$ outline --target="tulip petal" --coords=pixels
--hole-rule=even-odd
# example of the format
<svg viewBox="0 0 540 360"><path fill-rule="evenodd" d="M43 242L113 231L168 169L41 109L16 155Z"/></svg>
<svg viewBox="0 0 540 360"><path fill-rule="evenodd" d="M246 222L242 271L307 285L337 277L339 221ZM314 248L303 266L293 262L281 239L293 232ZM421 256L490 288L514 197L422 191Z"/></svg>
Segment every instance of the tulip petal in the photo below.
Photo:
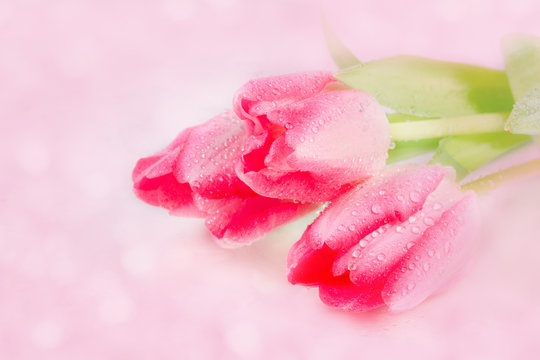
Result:
<svg viewBox="0 0 540 360"><path fill-rule="evenodd" d="M263 131L258 116L265 115L274 108L283 104L301 100L315 95L321 92L325 87L328 84L336 81L330 72L322 71L311 71L284 75L260 78L251 80L239 89L235 95L233 102L233 108L237 115L246 122L247 127L250 134L257 134Z"/></svg>
<svg viewBox="0 0 540 360"><path fill-rule="evenodd" d="M289 163L295 168L302 171L308 171L328 177L334 177L336 182L347 183L366 178L384 166L386 155L390 142L390 127L383 109L369 94L356 90L344 90L324 93L302 102L303 107L301 112L279 113L280 117L286 118L292 114L303 125L289 129L285 135L289 146L296 150L289 157ZM274 114L269 114L269 120L272 121Z"/></svg>
<svg viewBox="0 0 540 360"><path fill-rule="evenodd" d="M297 200L307 202L319 202L331 200L341 193L346 185L368 177L384 166L390 141L389 125L383 110L370 95L358 90L338 90L322 93L306 100L284 105L268 113L266 117L266 127L274 126L273 144L259 142L259 148L253 146L244 154L243 165L237 168L238 176L259 194L270 197ZM255 157L259 159L258 165L251 160ZM276 132L275 128L282 128L282 132Z"/></svg>
<svg viewBox="0 0 540 360"><path fill-rule="evenodd" d="M235 162L239 157L246 139L244 125L231 111L227 111L192 129L179 150L175 167L174 174L179 183L189 183L194 191L205 198L223 198L235 195L252 194L252 191L235 175Z"/></svg>
<svg viewBox="0 0 540 360"><path fill-rule="evenodd" d="M173 175L177 157L180 150L189 136L191 129L190 128L178 135L172 143L163 150L155 155L140 159L137 163L132 174L134 185L133 189L137 197L150 205L162 207L168 210L172 213L184 216L204 217L204 213L195 206L193 199L191 188L188 184L178 182Z"/></svg>
<svg viewBox="0 0 540 360"><path fill-rule="evenodd" d="M263 237L273 229L315 209L317 205L311 204L304 204L263 197L255 195L242 197L237 196L224 199L208 199L195 195L195 201L198 207L208 214L206 218L206 226L215 237L218 243L224 247L236 247L248 244Z"/></svg>
<svg viewBox="0 0 540 360"><path fill-rule="evenodd" d="M389 276L388 281L383 290L382 295L385 302L389 307L391 311L401 311L409 309L417 305L457 277L461 273L469 257L477 235L479 220L476 205L476 195L472 192L468 192L463 199L458 202L450 209L445 212L437 223L426 230L422 237L403 259L398 264L393 272ZM400 269L405 269L404 273Z"/></svg>
<svg viewBox="0 0 540 360"><path fill-rule="evenodd" d="M346 270L350 270L350 279L355 285L370 284L381 279L385 279L401 259L415 244L421 237L425 230L436 223L444 212L460 199L463 195L456 183L451 177L446 177L439 185L435 191L428 196L421 210L412 215L405 221L383 227L364 238L336 260L333 267L334 276L342 275Z"/></svg>
<svg viewBox="0 0 540 360"><path fill-rule="evenodd" d="M435 190L445 175L447 169L435 166L427 167L423 166L407 165L409 166L387 168L377 177L371 178L331 203L308 228L302 237L291 249L288 255L288 279L293 283L299 283L312 284L318 281L311 276L306 278L306 274L310 275L317 274L326 278L332 276L332 265L339 252L343 253L347 251L367 235L385 224L397 221L404 221L421 209L428 195ZM327 252L326 256L331 258L321 261L321 251Z"/></svg>
<svg viewBox="0 0 540 360"><path fill-rule="evenodd" d="M381 287L364 288L351 284L347 284L343 285L323 285L319 286L319 296L322 302L330 306L351 312L362 312L369 311L384 305L381 295Z"/></svg>

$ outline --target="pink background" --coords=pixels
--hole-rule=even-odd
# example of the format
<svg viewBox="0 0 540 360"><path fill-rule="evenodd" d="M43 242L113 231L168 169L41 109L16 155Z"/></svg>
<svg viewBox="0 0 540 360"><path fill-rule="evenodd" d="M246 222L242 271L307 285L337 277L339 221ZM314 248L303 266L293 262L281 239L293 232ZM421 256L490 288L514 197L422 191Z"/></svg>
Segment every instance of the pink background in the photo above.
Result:
<svg viewBox="0 0 540 360"><path fill-rule="evenodd" d="M531 179L481 198L484 221L483 250L469 276L448 291L407 313L392 316L381 310L366 314L345 314L325 307L318 299L317 290L290 286L285 279L285 257L289 246L299 237L305 224L289 225L253 246L233 251L215 247L200 220L168 217L165 211L138 202L131 192L130 172L137 158L148 155L166 145L182 128L201 122L229 107L234 90L251 77L310 69L335 69L324 47L317 2L301 0L179 0L80 0L16 1L0 0L0 189L0 359L84 360L97 359L336 359L340 358L489 359L533 358L540 350L540 291L539 178ZM499 37L516 30L540 35L537 0L500 2L487 0L400 2L382 1L323 1L327 16L341 37L363 59L406 53L501 67ZM513 162L535 155L533 150L513 156Z"/></svg>

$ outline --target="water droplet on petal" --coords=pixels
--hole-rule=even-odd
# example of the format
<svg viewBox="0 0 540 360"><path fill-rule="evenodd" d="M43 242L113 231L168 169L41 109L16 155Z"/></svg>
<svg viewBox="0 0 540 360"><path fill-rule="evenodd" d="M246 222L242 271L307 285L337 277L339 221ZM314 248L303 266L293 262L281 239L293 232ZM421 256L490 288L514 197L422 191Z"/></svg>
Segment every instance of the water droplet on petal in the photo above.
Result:
<svg viewBox="0 0 540 360"><path fill-rule="evenodd" d="M434 220L430 217L425 217L424 219L424 223L429 226L435 225L434 224Z"/></svg>
<svg viewBox="0 0 540 360"><path fill-rule="evenodd" d="M434 251L430 249L428 252L428 255L431 257L435 256L434 255Z"/></svg>
<svg viewBox="0 0 540 360"><path fill-rule="evenodd" d="M430 267L431 266L427 263L426 262L423 266L423 269L426 271L428 271Z"/></svg>
<svg viewBox="0 0 540 360"><path fill-rule="evenodd" d="M362 247L366 247L368 243L368 241L364 239L362 239L361 241L360 239L359 245Z"/></svg>
<svg viewBox="0 0 540 360"><path fill-rule="evenodd" d="M411 201L415 202L419 202L420 200L420 196L418 192L414 191L412 191L409 195Z"/></svg>
<svg viewBox="0 0 540 360"><path fill-rule="evenodd" d="M382 254L378 254L377 256L377 260L382 261L387 257L385 255L381 253Z"/></svg>
<svg viewBox="0 0 540 360"><path fill-rule="evenodd" d="M353 257L356 258L360 256L361 251L359 249L355 249L352 254Z"/></svg>
<svg viewBox="0 0 540 360"><path fill-rule="evenodd" d="M433 205L433 209L436 210L437 210L441 209L442 205L440 203L436 203Z"/></svg>
<svg viewBox="0 0 540 360"><path fill-rule="evenodd" d="M383 212L382 207L378 204L374 204L371 209L374 214L379 214Z"/></svg>
<svg viewBox="0 0 540 360"><path fill-rule="evenodd" d="M413 226L412 228L412 232L416 234L419 234L420 232L420 228L416 226Z"/></svg>
<svg viewBox="0 0 540 360"><path fill-rule="evenodd" d="M397 226L396 228L396 232L398 233L402 233L404 232L404 228L401 226Z"/></svg>

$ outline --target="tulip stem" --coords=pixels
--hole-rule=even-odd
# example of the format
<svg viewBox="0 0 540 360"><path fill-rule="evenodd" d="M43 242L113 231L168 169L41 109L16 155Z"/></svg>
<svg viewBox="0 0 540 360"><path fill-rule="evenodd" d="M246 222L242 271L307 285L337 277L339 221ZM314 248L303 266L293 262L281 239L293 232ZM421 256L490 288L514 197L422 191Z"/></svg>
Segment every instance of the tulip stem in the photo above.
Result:
<svg viewBox="0 0 540 360"><path fill-rule="evenodd" d="M493 190L501 186L531 177L540 175L540 158L520 164L487 176L481 178L463 185L462 190L472 190L479 194L483 194Z"/></svg>
<svg viewBox="0 0 540 360"><path fill-rule="evenodd" d="M459 135L500 132L504 130L504 125L509 113L486 113L480 114L465 116L415 121L406 121L390 123L392 138L393 141L405 141L438 138L455 135Z"/></svg>

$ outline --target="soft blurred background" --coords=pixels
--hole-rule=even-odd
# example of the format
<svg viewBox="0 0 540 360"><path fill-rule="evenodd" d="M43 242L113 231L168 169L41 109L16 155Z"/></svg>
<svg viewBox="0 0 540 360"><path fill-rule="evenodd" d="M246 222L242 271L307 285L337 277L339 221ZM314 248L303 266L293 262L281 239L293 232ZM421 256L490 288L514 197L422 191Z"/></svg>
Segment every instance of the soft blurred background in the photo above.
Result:
<svg viewBox="0 0 540 360"><path fill-rule="evenodd" d="M540 234L540 180L536 178L499 190L480 199L484 219L483 250L469 276L448 291L401 315L388 315L384 309L366 314L346 314L325 307L318 299L317 290L290 286L285 279L285 258L288 246L300 236L303 224L287 226L251 247L232 251L216 247L199 219L170 218L165 211L139 202L131 192L130 172L136 160L165 146L182 128L202 122L230 105L233 92L251 77L313 69L335 69L325 48L320 21L321 4L332 27L362 60L404 53L503 67L498 42L503 33L519 31L540 35L537 0L400 1L372 0L367 1L245 0L0 0L0 273L0 359L82 360L197 359L334 359L345 358L458 359L533 359L540 350ZM528 149L511 159L519 161L535 152Z"/></svg>

